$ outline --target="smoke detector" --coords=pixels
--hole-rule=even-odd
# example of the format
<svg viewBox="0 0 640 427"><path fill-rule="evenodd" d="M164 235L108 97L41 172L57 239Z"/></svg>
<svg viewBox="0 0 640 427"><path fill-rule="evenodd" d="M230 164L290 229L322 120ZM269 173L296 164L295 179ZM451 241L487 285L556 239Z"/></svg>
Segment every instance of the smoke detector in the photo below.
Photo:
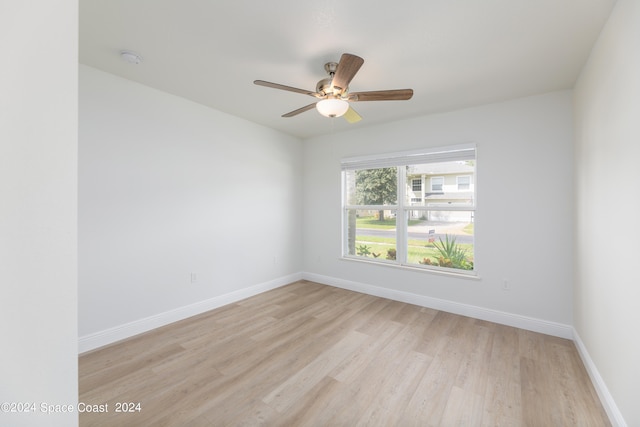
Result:
<svg viewBox="0 0 640 427"><path fill-rule="evenodd" d="M120 54L121 58L126 62L132 64L138 64L142 62L142 57L138 54L132 51L124 50L120 52Z"/></svg>

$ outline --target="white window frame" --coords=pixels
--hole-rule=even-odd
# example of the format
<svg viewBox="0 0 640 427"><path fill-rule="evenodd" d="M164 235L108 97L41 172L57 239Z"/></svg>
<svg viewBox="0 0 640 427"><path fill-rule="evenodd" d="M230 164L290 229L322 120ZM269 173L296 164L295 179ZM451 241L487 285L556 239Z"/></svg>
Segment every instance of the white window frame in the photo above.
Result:
<svg viewBox="0 0 640 427"><path fill-rule="evenodd" d="M472 186L472 204L463 206L420 206L412 205L411 201L407 199L407 178L404 168L409 165L440 162L473 160L477 168L477 149L475 144L462 144L448 147L432 148L418 151L400 152L379 155L345 158L341 159L342 179L342 258L361 261L384 264L390 264L404 268L450 273L457 275L473 277L477 276L477 265L474 260L474 270L466 270L426 265L415 265L407 262L408 220L410 211L470 211L473 218L476 218L476 186ZM348 214L351 210L381 210L396 212L396 260L389 260L377 258L371 259L349 254L348 240L349 228ZM382 168L396 167L398 172L397 179L397 204L376 206L362 205L352 205L347 203L347 171ZM474 233L474 256L476 252L475 231ZM477 176L477 171L472 175ZM444 176L443 181L444 192Z"/></svg>
<svg viewBox="0 0 640 427"><path fill-rule="evenodd" d="M411 181L411 188L413 192L419 191L417 192L422 192L422 178L413 178ZM416 190L416 182L418 183L419 187L420 188Z"/></svg>
<svg viewBox="0 0 640 427"><path fill-rule="evenodd" d="M444 192L444 188L445 180L443 176L432 176L428 179L430 180L430 184L431 192ZM441 187L439 190L434 189L434 180L437 180L441 180L440 188Z"/></svg>
<svg viewBox="0 0 640 427"><path fill-rule="evenodd" d="M470 175L459 175L461 176L456 176L456 187L458 191L464 191L471 190L472 180L472 176ZM464 189L460 189L460 178L467 178L469 183L463 184L468 186L468 188Z"/></svg>

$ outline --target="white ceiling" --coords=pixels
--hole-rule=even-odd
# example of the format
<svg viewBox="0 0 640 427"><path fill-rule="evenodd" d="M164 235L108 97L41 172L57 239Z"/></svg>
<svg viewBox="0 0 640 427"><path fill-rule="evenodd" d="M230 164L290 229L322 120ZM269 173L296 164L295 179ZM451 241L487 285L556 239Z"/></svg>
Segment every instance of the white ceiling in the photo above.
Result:
<svg viewBox="0 0 640 427"><path fill-rule="evenodd" d="M80 0L80 62L96 68L302 138L375 124L572 87L616 0L397 0L389 2L365 0L233 0ZM326 76L323 66L326 61L338 61L344 51L364 57L364 64L350 85L351 91L413 88L415 97L408 101L359 102L352 105L364 119L360 123L348 124L342 119L328 119L311 110L292 118L280 118L283 114L315 101L312 97L254 85L253 80L260 79L314 91L316 82ZM140 65L131 65L121 59L118 53L124 49L136 51L145 59Z"/></svg>

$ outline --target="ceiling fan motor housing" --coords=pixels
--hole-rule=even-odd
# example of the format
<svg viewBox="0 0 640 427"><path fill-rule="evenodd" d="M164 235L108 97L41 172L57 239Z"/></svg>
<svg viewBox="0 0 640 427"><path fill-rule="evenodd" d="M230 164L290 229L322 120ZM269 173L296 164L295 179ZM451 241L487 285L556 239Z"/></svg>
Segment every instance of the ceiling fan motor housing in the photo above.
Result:
<svg viewBox="0 0 640 427"><path fill-rule="evenodd" d="M316 88L316 92L322 95L335 96L342 95L346 94L348 87L340 93L336 94L332 84L333 78L338 67L338 63L334 62L329 62L324 65L325 70L329 75L329 77L321 80L317 83Z"/></svg>
<svg viewBox="0 0 640 427"><path fill-rule="evenodd" d="M322 96L327 95L333 95L332 81L332 77L331 77L320 80L317 84L316 87L316 92Z"/></svg>

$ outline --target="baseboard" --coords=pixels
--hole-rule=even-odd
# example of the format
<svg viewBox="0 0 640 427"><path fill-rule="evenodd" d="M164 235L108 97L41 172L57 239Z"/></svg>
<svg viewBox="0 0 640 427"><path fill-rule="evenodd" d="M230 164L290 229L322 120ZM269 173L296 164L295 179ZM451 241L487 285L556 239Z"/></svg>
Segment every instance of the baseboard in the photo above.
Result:
<svg viewBox="0 0 640 427"><path fill-rule="evenodd" d="M613 427L627 427L627 425L615 402L599 372L589 354L577 331L574 328L573 334L576 347L590 378Z"/></svg>
<svg viewBox="0 0 640 427"><path fill-rule="evenodd" d="M387 288L311 273L303 273L303 279L358 292L435 309L483 320L568 339L573 339L573 330L572 326L529 317L442 299L435 298Z"/></svg>
<svg viewBox="0 0 640 427"><path fill-rule="evenodd" d="M162 326L200 314L205 312L285 285L302 279L303 273L297 273L282 277L235 291L202 301L128 323L95 333L80 337L78 345L79 353L90 351Z"/></svg>
<svg viewBox="0 0 640 427"><path fill-rule="evenodd" d="M574 339L574 332L571 326L485 308L406 292L312 273L296 273L219 296L111 328L98 332L80 337L78 345L79 353L84 353L151 330L258 294L303 279L341 288L408 303L524 329L568 339Z"/></svg>

